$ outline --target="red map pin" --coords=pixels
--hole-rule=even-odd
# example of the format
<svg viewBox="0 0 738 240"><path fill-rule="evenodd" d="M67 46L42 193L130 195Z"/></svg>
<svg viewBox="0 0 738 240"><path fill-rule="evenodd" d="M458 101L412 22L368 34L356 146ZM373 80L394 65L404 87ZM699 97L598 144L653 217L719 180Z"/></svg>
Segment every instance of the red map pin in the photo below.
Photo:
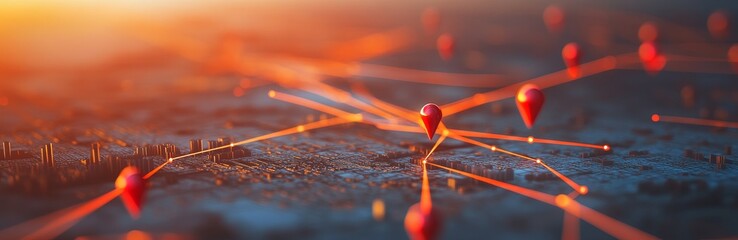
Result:
<svg viewBox="0 0 738 240"><path fill-rule="evenodd" d="M420 208L420 203L416 203L409 208L404 221L405 228L410 239L415 240L427 240L436 239L441 228L440 215L433 209L426 213Z"/></svg>
<svg viewBox="0 0 738 240"><path fill-rule="evenodd" d="M734 69L738 74L738 44L734 44L729 48L728 53L728 59L732 64L734 68Z"/></svg>
<svg viewBox="0 0 738 240"><path fill-rule="evenodd" d="M644 62L648 62L652 61L658 57L659 53L655 43L653 42L644 42L640 45L639 50L639 55L640 59Z"/></svg>
<svg viewBox="0 0 738 240"><path fill-rule="evenodd" d="M645 70L650 74L654 75L663 69L666 64L666 58L659 52L655 42L647 41L649 42L644 42L640 45L639 50L639 56L643 64Z"/></svg>
<svg viewBox="0 0 738 240"><path fill-rule="evenodd" d="M438 9L432 7L428 7L423 11L421 19L425 32L430 35L435 33L438 31L441 21L441 15Z"/></svg>
<svg viewBox="0 0 738 240"><path fill-rule="evenodd" d="M137 168L133 166L130 166L123 169L116 180L115 184L117 189L122 189L121 199L132 217L134 218L138 218L146 188L145 181Z"/></svg>
<svg viewBox="0 0 738 240"><path fill-rule="evenodd" d="M550 32L560 32L563 27L565 19L565 14L562 8L556 5L550 5L546 7L543 13L543 19L546 26Z"/></svg>
<svg viewBox="0 0 738 240"><path fill-rule="evenodd" d="M728 13L722 10L717 10L711 14L708 18L707 25L708 29L712 35L714 37L718 39L722 39L726 38L729 34L729 28L730 30Z"/></svg>
<svg viewBox="0 0 738 240"><path fill-rule="evenodd" d="M545 98L543 92L535 85L531 84L527 84L522 86L519 90L517 94L516 100L518 109L525 124L529 129L532 127L543 105Z"/></svg>
<svg viewBox="0 0 738 240"><path fill-rule="evenodd" d="M443 33L445 34L440 35L437 40L437 47L439 54L443 60L450 60L453 56L455 45L455 41L453 37L449 34L447 33Z"/></svg>
<svg viewBox="0 0 738 240"><path fill-rule="evenodd" d="M570 77L574 78L579 76L579 67L581 56L581 51L578 44L572 42L565 45L562 50L562 57L567 67L568 72Z"/></svg>
<svg viewBox="0 0 738 240"><path fill-rule="evenodd" d="M420 115L423 122L429 139L432 139L438 126L441 121L442 117L442 112L440 108L436 104L432 103L428 103L421 108Z"/></svg>
<svg viewBox="0 0 738 240"><path fill-rule="evenodd" d="M659 32L658 28L656 24L652 22L644 22L639 28L638 32L638 36L642 43L643 42L654 42L658 41L659 37Z"/></svg>

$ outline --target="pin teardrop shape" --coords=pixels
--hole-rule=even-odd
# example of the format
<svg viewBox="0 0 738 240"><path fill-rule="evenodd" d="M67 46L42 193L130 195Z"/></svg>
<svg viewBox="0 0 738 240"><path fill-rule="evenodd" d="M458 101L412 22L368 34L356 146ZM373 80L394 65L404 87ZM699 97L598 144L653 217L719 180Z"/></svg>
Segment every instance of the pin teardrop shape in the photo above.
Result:
<svg viewBox="0 0 738 240"><path fill-rule="evenodd" d="M571 78L575 78L579 76L579 67L581 56L581 51L578 44L572 42L565 45L562 50L562 57L567 67L568 72Z"/></svg>
<svg viewBox="0 0 738 240"><path fill-rule="evenodd" d="M561 31L564 25L565 18L565 14L562 8L556 5L550 5L544 9L543 15L543 19L544 23L550 32L554 32L557 33Z"/></svg>
<svg viewBox="0 0 738 240"><path fill-rule="evenodd" d="M518 109L525 124L529 129L531 129L543 105L545 98L543 92L536 86L532 84L526 84L520 88L517 94L516 100Z"/></svg>
<svg viewBox="0 0 738 240"><path fill-rule="evenodd" d="M427 212L421 210L420 203L416 203L409 208L404 221L405 228L410 239L415 240L427 240L436 239L442 226L441 223L441 218L439 213L433 209Z"/></svg>
<svg viewBox="0 0 738 240"><path fill-rule="evenodd" d="M117 189L122 189L121 199L132 217L134 218L138 218L142 207L143 199L146 190L145 181L137 168L133 166L130 166L123 169L116 180L115 184Z"/></svg>
<svg viewBox="0 0 738 240"><path fill-rule="evenodd" d="M453 37L449 34L446 33L439 36L437 40L437 47L439 54L440 55L442 59L447 61L451 59L453 57L455 45L455 41Z"/></svg>
<svg viewBox="0 0 738 240"><path fill-rule="evenodd" d="M666 63L666 58L662 55L661 55L655 42L643 42L639 48L639 56L643 64L645 70L650 74L654 75L661 71L665 67Z"/></svg>
<svg viewBox="0 0 738 240"><path fill-rule="evenodd" d="M442 118L442 113L440 108L436 104L432 103L428 103L421 108L420 115L423 122L429 139L432 139L440 122Z"/></svg>

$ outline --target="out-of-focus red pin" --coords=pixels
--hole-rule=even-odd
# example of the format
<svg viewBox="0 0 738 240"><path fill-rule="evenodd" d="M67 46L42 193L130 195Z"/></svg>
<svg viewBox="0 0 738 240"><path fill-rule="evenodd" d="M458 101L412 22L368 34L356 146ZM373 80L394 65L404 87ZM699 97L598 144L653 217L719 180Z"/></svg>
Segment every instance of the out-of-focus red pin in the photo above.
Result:
<svg viewBox="0 0 738 240"><path fill-rule="evenodd" d="M116 188L122 190L121 198L128 211L133 218L138 218L142 205L146 190L145 181L137 168L133 166L129 166L122 170L115 182Z"/></svg>
<svg viewBox="0 0 738 240"><path fill-rule="evenodd" d="M728 59L732 64L734 68L734 69L738 74L738 44L734 44L729 48L728 53Z"/></svg>
<svg viewBox="0 0 738 240"><path fill-rule="evenodd" d="M410 239L415 240L429 240L436 239L441 228L441 218L439 213L433 209L432 210L425 212L421 210L420 203L416 203L409 208L404 221L405 228Z"/></svg>
<svg viewBox="0 0 738 240"><path fill-rule="evenodd" d="M437 47L439 54L443 60L450 60L453 56L455 45L455 41L453 37L449 34L447 33L443 33L445 34L440 35L437 40Z"/></svg>
<svg viewBox="0 0 738 240"><path fill-rule="evenodd" d="M424 10L422 14L421 19L423 26L424 29L427 34L433 34L437 32L439 28L441 20L441 15L438 9L431 7L429 7Z"/></svg>
<svg viewBox="0 0 738 240"><path fill-rule="evenodd" d="M524 84L519 90L517 94L516 100L518 109L525 124L529 129L532 127L544 103L545 99L543 92L535 85L531 84Z"/></svg>
<svg viewBox="0 0 738 240"><path fill-rule="evenodd" d="M440 108L436 104L432 103L427 103L429 104L424 105L420 111L420 115L423 122L429 139L432 139L438 126L441 121L442 117L442 112Z"/></svg>
<svg viewBox="0 0 738 240"><path fill-rule="evenodd" d="M567 67L568 72L571 78L575 78L579 76L579 67L581 56L581 51L578 44L572 42L565 45L562 50L562 57Z"/></svg>
<svg viewBox="0 0 738 240"><path fill-rule="evenodd" d="M563 10L559 6L555 5L550 5L546 7L543 13L543 17L544 23L550 32L560 32L564 24L565 19L565 15Z"/></svg>
<svg viewBox="0 0 738 240"><path fill-rule="evenodd" d="M658 50L655 44L655 43L648 41L650 42L643 42L640 46L638 51L640 59L644 62L646 62L654 60L659 54Z"/></svg>
<svg viewBox="0 0 738 240"><path fill-rule="evenodd" d="M723 39L727 37L729 32L729 26L728 15L725 11L721 10L717 10L711 14L708 18L707 25L708 29L712 36L718 39Z"/></svg>
<svg viewBox="0 0 738 240"><path fill-rule="evenodd" d="M659 34L658 29L656 24L652 22L644 22L640 27L638 32L638 36L642 43L643 42L654 42L658 40L659 36Z"/></svg>
<svg viewBox="0 0 738 240"><path fill-rule="evenodd" d="M660 54L656 45L654 42L648 41L649 42L644 42L640 45L639 50L639 56L643 64L645 70L650 74L654 75L661 71L665 67L666 63L666 58Z"/></svg>

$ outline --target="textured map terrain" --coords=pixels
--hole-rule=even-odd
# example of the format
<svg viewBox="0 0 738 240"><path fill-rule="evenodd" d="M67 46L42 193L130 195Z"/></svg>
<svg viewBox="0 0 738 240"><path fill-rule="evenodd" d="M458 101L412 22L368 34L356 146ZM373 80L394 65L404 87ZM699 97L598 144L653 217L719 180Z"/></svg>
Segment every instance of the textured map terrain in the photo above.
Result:
<svg viewBox="0 0 738 240"><path fill-rule="evenodd" d="M732 63L726 57L736 35L714 41L704 23L713 10L724 9L735 17L737 7L678 2L667 12L654 3L559 3L568 15L564 32L551 33L540 16L549 3L470 2L464 6L444 2L434 5L442 13L441 32L451 32L457 40L452 60L442 60L436 48L436 36L423 32L421 16L427 4L409 2L390 9L390 2L333 5L329 9L302 4L270 7L251 18L231 16L236 11L260 8L249 4L231 9L223 5L208 13L195 13L145 25L146 19L132 19L84 48L79 45L50 54L49 59L75 58L73 49L84 49L70 65L37 66L5 59L0 86L0 141L11 143L14 158L0 160L0 230L91 200L115 188L114 182L123 167L133 165L146 173L164 164L150 179L140 218L132 219L119 199L114 200L84 216L57 237L64 239L116 239L143 235L155 238L198 239L406 239L404 221L408 208L420 200L424 159L431 150L428 162L556 196L569 195L581 204L643 232L670 240L738 237L738 169L733 151L738 133L733 127L691 125L652 120L653 114L738 122L738 85ZM427 171L433 206L441 215L440 239L561 239L566 217L562 209L430 164ZM377 99L414 114L429 101L443 106L478 94L499 91L501 100L490 101L443 118L443 124L450 129L516 136L524 140L469 138L538 160L589 190L583 195L539 163L448 137L431 151L439 136L430 141L420 127L396 114L391 120L347 103L340 93L380 110ZM296 127L342 117L276 98L272 92L310 100L351 113L362 113L362 119L258 140L221 150L179 158L165 165L168 159L193 152L191 140L200 140L204 150ZM644 71L638 59L638 29L646 20L657 23L666 65L655 74ZM523 125L513 95L505 87L531 81L539 83L547 98L532 130ZM560 48L568 42L578 42L582 49L582 77L568 77ZM584 220L577 231L582 239L604 239L616 237ZM544 143L538 138L590 144L595 148ZM412 132L392 130L375 123L400 124L421 131ZM53 166L43 161L43 147L53 144ZM297 21L280 22L277 12L292 13ZM120 34L123 48L103 45ZM100 143L99 160L93 160L92 144ZM275 21L273 27L258 26L257 21ZM385 11L383 19L371 18ZM377 44L387 40L398 44Z"/></svg>

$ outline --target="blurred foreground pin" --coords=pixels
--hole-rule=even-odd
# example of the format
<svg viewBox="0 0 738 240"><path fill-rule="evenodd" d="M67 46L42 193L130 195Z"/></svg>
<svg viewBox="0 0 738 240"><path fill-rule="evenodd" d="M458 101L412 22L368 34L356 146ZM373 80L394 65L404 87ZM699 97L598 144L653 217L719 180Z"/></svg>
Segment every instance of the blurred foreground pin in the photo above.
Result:
<svg viewBox="0 0 738 240"><path fill-rule="evenodd" d="M732 64L737 74L738 72L738 43L736 44L734 44L729 48L728 53L728 59Z"/></svg>
<svg viewBox="0 0 738 240"><path fill-rule="evenodd" d="M115 183L117 189L122 189L121 198L127 209L133 218L138 218L142 205L142 201L145 194L145 181L137 168L130 165L122 170Z"/></svg>
<svg viewBox="0 0 738 240"><path fill-rule="evenodd" d="M568 72L571 78L575 78L579 76L579 65L581 57L581 52L578 44L572 42L565 45L562 51L562 57L567 67Z"/></svg>
<svg viewBox="0 0 738 240"><path fill-rule="evenodd" d="M423 11L421 19L423 26L424 29L427 34L433 34L437 32L439 28L441 21L441 17L440 13L438 9L432 7L428 7Z"/></svg>
<svg viewBox="0 0 738 240"><path fill-rule="evenodd" d="M644 22L639 28L638 33L638 37L641 42L654 42L658 41L659 37L659 31L657 26L656 23L652 22Z"/></svg>
<svg viewBox="0 0 738 240"><path fill-rule="evenodd" d="M666 58L659 52L655 42L643 42L639 48L639 56L643 64L645 70L650 74L655 75L665 67L666 63Z"/></svg>
<svg viewBox="0 0 738 240"><path fill-rule="evenodd" d="M721 10L717 10L711 14L708 18L707 25L708 29L712 36L718 39L723 39L727 37L730 29L727 12Z"/></svg>
<svg viewBox="0 0 738 240"><path fill-rule="evenodd" d="M447 61L451 59L453 56L455 45L455 40L450 34L446 33L441 35L440 35L437 40L437 47L439 54L440 55L442 59Z"/></svg>
<svg viewBox="0 0 738 240"><path fill-rule="evenodd" d="M423 211L418 202L409 208L404 221L405 228L410 239L415 240L429 240L436 239L440 231L441 225L440 216L433 208L428 211Z"/></svg>
<svg viewBox="0 0 738 240"><path fill-rule="evenodd" d="M550 32L560 32L564 24L565 16L564 12L562 8L556 5L550 5L546 7L543 13L543 17L544 23Z"/></svg>
<svg viewBox="0 0 738 240"><path fill-rule="evenodd" d="M517 94L516 100L518 109L525 124L529 129L532 128L537 116L539 113L545 100L545 98L541 90L536 86L532 84L526 84L520 88Z"/></svg>
<svg viewBox="0 0 738 240"><path fill-rule="evenodd" d="M421 108L420 115L423 122L429 139L432 139L438 126L441 121L442 117L442 113L440 108L436 104L432 103L428 103Z"/></svg>

